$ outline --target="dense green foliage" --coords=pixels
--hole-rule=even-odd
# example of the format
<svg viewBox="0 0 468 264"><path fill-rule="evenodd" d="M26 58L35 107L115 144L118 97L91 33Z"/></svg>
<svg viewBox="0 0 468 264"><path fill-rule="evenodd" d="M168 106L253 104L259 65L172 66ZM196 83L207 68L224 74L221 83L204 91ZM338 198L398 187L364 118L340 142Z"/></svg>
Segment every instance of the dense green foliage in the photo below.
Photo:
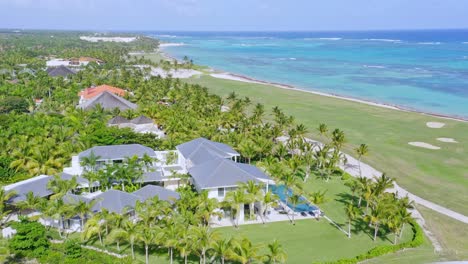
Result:
<svg viewBox="0 0 468 264"><path fill-rule="evenodd" d="M424 234L422 229L415 221L411 221L411 225L414 233L412 240L407 242L396 245L384 245L376 247L370 250L364 254L359 255L353 258L340 260L331 262L324 262L331 264L348 264L357 263L386 254L392 253L400 250L408 248L412 248L420 246L424 241Z"/></svg>
<svg viewBox="0 0 468 264"><path fill-rule="evenodd" d="M253 104L250 98L231 93L225 98L211 94L204 87L183 83L177 79L150 76L148 68L133 67L137 63L147 63L144 58L133 60L128 57L128 51L154 48L158 43L144 38L132 44L100 43L89 43L77 40L77 35L40 35L36 38L26 35L21 37L10 35L0 39L1 48L8 51L3 55L5 68L18 72L19 67L28 67L35 70L35 74L2 74L0 81L0 101L9 102L4 114L0 114L0 157L3 182L15 181L26 176L35 176L39 174L56 175L69 164L71 156L96 145L105 145L138 143L156 149L172 149L178 144L200 137L204 137L229 144L241 153L243 162L257 164L279 183L294 191L288 202L296 205L302 202L301 195L318 204L326 201L326 190L311 193L303 187L312 176L328 182L335 177L347 177L336 167L347 160L341 152L347 140L343 130L330 129L324 124L317 125L325 144L313 145L305 137L309 130L277 107L267 110L263 104ZM219 209L230 211L234 226L238 227L241 207L248 204L247 220L255 218L254 204L260 204L258 215L263 220L268 208L275 206L277 198L271 192L263 193L261 185L251 182L226 194L226 199L221 203L204 193L199 194L188 188L180 189L181 199L172 204L155 198L136 205L135 209L138 219L132 222L128 216L104 211L94 214L91 209L93 202L64 203L63 197L77 188L76 180L64 181L56 176L47 187L55 193L48 199L39 199L31 193L24 202L17 204L18 210L38 209L44 218L62 221L68 217L78 216L84 228L80 242L102 247L115 244L119 253L121 243L129 246L135 259L134 247L145 253L147 264L152 253L161 255L160 248L167 249L168 258L183 261L192 258L204 263L213 259L244 263L273 261L285 262L286 254L277 240L267 245L253 243L247 238L238 236L222 239L217 231L211 228L210 220L221 215ZM365 232L371 230L375 241L379 235L395 234L394 244L398 245L398 238L408 220L405 214L408 204L385 192L393 181L387 177L383 177L375 183L348 179L353 194L349 199L348 221L349 231L352 222L366 222ZM77 109L79 91L89 86L107 84L124 88L128 91L127 99L138 104L138 109L123 112L104 110L101 106L87 112ZM135 189L133 184L141 174L141 170L129 156L124 165L107 166L102 170L85 172L84 177L100 182L102 189L112 188ZM44 70L45 58L52 55L64 57L91 56L106 60L104 65L90 64L68 79L49 77ZM120 115L130 119L143 114L153 119L168 135L160 141L150 134L137 134L128 128L122 129L106 126L110 118ZM54 245L42 262L55 263L65 260L75 264L81 256L86 259L84 251L71 241L62 246ZM17 252L39 257L48 249L34 249L31 254L14 243ZM176 63L163 63L165 67L189 67L193 63L187 59L181 66ZM367 153L367 149L359 149L360 157ZM295 214L291 214L291 223L295 225ZM12 102L12 98L20 99L21 103ZM366 202L366 209L361 208L361 202ZM107 264L108 259L96 260ZM43 99L42 103L36 104L36 99ZM63 235L59 227L59 237Z"/></svg>
<svg viewBox="0 0 468 264"><path fill-rule="evenodd" d="M45 255L48 251L50 243L46 235L46 231L45 227L41 224L37 222L32 222L24 219L19 222L13 224L12 227L16 230L16 234L13 237L9 243L9 247L12 253L13 253L20 257L40 257Z"/></svg>

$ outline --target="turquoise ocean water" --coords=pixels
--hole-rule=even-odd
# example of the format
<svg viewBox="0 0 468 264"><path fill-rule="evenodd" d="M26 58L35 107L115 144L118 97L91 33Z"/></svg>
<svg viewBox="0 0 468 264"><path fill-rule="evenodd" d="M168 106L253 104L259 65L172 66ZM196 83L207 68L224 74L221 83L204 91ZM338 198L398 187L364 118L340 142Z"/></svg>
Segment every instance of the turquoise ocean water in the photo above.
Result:
<svg viewBox="0 0 468 264"><path fill-rule="evenodd" d="M185 44L177 47L165 47L163 51L176 58L190 57L195 63L209 66L216 69L267 81L291 85L306 90L311 90L398 106L408 109L468 119L468 30L447 30L441 31L319 32L144 32L150 36L155 37L163 41Z"/></svg>

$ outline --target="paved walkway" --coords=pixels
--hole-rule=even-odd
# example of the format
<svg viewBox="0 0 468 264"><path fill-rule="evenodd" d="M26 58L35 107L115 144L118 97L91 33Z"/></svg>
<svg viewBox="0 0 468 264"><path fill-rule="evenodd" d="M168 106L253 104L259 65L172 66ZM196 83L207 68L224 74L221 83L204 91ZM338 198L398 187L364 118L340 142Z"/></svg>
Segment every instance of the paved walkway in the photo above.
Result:
<svg viewBox="0 0 468 264"><path fill-rule="evenodd" d="M403 197L407 196L416 203L424 206L447 216L454 219L462 222L468 224L468 217L452 210L424 199L409 192L405 189L401 187L396 183L394 183L394 188L390 191L397 193L398 197ZM359 164L358 160L353 157L349 155L345 154L349 162L344 166L340 166L347 172L354 177L359 177ZM373 179L382 175L382 172L378 171L367 164L361 163L362 176L364 177Z"/></svg>
<svg viewBox="0 0 468 264"><path fill-rule="evenodd" d="M394 182L394 188L388 191L398 194L396 195L401 198L407 196L417 204L419 204L437 212L445 215L451 218L462 222L468 224L468 216L459 213L424 199L409 192ZM436 252L442 251L442 248L439 242L431 231L426 227L424 218L416 208L410 211L412 215L423 229L424 232L431 242ZM360 177L359 168L359 161L355 158L345 153L344 153L347 159L347 164L339 167L354 177ZM361 162L361 176L374 180L383 174L366 163ZM307 141L317 146L322 145L322 143L308 138L306 138Z"/></svg>

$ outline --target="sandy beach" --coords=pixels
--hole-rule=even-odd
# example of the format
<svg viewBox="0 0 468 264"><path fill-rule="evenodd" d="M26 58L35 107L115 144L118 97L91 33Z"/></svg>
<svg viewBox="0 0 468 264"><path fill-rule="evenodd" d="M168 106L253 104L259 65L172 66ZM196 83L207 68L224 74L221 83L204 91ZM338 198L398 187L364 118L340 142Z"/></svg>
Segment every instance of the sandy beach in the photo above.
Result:
<svg viewBox="0 0 468 264"><path fill-rule="evenodd" d="M101 41L106 42L121 42L126 43L134 41L138 38L134 37L94 37L84 36L80 36L80 39L83 40L91 42L97 42Z"/></svg>
<svg viewBox="0 0 468 264"><path fill-rule="evenodd" d="M222 79L237 81L274 86L283 89L304 92L334 98L355 102L373 106L396 110L400 111L413 112L445 119L457 121L468 122L468 120L460 117L455 117L423 112L405 108L398 106L380 103L359 99L353 98L327 93L302 89L293 86L277 83L264 81L255 79L245 76L235 74L227 72L219 72L210 74L211 77Z"/></svg>

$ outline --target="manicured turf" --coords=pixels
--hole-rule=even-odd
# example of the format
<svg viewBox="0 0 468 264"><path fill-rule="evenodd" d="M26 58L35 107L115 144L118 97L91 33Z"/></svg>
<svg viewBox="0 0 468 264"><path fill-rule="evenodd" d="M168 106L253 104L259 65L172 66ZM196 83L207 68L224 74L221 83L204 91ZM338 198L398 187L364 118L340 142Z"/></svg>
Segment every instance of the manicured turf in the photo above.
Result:
<svg viewBox="0 0 468 264"><path fill-rule="evenodd" d="M450 218L444 215L440 214L422 206L418 206L418 209L426 220L426 226L430 229L443 248L442 257L443 260L468 260L468 225Z"/></svg>
<svg viewBox="0 0 468 264"><path fill-rule="evenodd" d="M438 118L421 114L393 110L301 92L282 89L271 86L218 79L208 76L203 76L199 78L188 79L187 82L200 84L208 87L211 92L224 96L234 91L241 96L247 96L255 102L261 102L268 108L278 106L288 114L293 115L297 121L305 124L309 129L311 138L318 138L316 131L319 123L327 123L330 129L337 128L344 130L347 136L348 143L344 148L348 153L354 154L353 150L358 144L365 143L370 146L370 155L362 159L397 180L399 184L415 194L464 214L468 214L468 191L468 140L468 123ZM412 141L423 141L442 148L439 150L430 150L407 145ZM444 128L432 129L425 126L428 121L437 121L447 123ZM445 143L437 141L437 137L444 137L453 138L461 143Z"/></svg>
<svg viewBox="0 0 468 264"><path fill-rule="evenodd" d="M352 257L366 252L370 249L378 245L385 244L391 244L394 235L378 238L375 244L372 240L372 230L368 228L366 224L352 226L352 238L348 239L345 234L332 225L323 218L319 221L313 220L299 220L295 226L287 222L269 223L265 225L246 225L242 226L237 230L233 228L221 228L220 230L229 235L234 235L241 234L247 236L254 242L266 244L274 239L278 239L282 244L288 255L288 263L308 263L324 261L329 261ZM318 205L325 214L345 230L347 229L347 219L344 212L345 205L349 200L351 196L348 188L339 177L333 177L329 182L312 177L305 185L304 188L307 192L327 190L325 204ZM403 241L409 240L413 234L409 227L405 229Z"/></svg>
<svg viewBox="0 0 468 264"><path fill-rule="evenodd" d="M143 58L148 59L156 63L158 63L162 60L166 60L166 58L159 52L155 52L153 53L149 53L133 55L132 56L138 59L142 57L145 57Z"/></svg>
<svg viewBox="0 0 468 264"><path fill-rule="evenodd" d="M297 221L295 226L288 222L280 222L263 224L243 225L238 229L231 227L224 227L215 229L223 235L227 237L235 235L244 235L250 239L255 243L267 244L275 239L279 240L288 254L288 263L311 263L317 261L328 261L352 257L365 252L378 245L385 244L391 244L393 240L393 234L386 237L379 237L375 243L372 240L373 231L364 224L359 225L353 225L353 234L351 239L348 239L344 233L340 231L334 226L324 219L318 221L310 219ZM310 191L327 190L327 201L323 204L319 205L324 212L339 225L346 229L346 218L344 212L344 205L349 199L349 189L343 183L339 177L334 177L328 182L318 179L312 177L305 185L305 190ZM151 258L158 263L169 263L166 256L167 251L163 250L159 251L159 256L155 256L153 248ZM411 239L413 234L409 226L405 231L402 242ZM144 252L139 249L137 258L141 261L144 261ZM125 244L122 248L126 254L130 254L129 247ZM115 245L107 246L115 251ZM430 245L422 249L426 252ZM195 264L198 259L191 259ZM389 254L389 258L395 254ZM433 259L426 256L426 259Z"/></svg>

